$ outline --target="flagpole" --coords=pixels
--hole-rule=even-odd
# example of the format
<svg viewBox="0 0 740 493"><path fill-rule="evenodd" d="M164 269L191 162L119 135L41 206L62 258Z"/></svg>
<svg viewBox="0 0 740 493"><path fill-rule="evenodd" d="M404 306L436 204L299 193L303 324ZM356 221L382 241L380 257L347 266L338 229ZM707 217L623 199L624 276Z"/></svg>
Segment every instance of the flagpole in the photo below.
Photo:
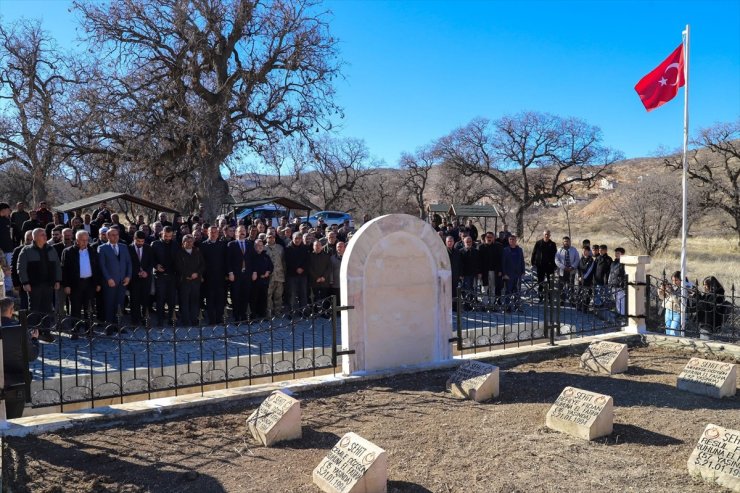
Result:
<svg viewBox="0 0 740 493"><path fill-rule="evenodd" d="M684 116L683 139L683 166L682 189L682 230L681 263L681 336L685 336L686 322L686 312L688 296L688 288L686 284L687 274L687 247L688 225L688 182L687 178L688 170L688 160L687 155L688 149L689 115L688 111L689 95L689 24L683 32L684 37L683 41L684 45L683 49L684 63Z"/></svg>

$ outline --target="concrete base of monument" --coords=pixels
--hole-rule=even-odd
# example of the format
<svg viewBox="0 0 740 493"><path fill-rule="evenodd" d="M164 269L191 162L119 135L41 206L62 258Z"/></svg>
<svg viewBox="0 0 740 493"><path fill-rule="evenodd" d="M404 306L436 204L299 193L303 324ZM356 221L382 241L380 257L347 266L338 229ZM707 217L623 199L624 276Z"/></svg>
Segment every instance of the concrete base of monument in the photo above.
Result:
<svg viewBox="0 0 740 493"><path fill-rule="evenodd" d="M599 341L591 344L582 355L580 363L581 368L599 373L612 374L624 373L627 370L629 357L627 345L608 341Z"/></svg>
<svg viewBox="0 0 740 493"><path fill-rule="evenodd" d="M712 484L718 484L735 492L740 493L740 431L727 428L712 424L708 424L688 460L687 464L689 473L696 478L700 478Z"/></svg>
<svg viewBox="0 0 740 493"><path fill-rule="evenodd" d="M707 396L719 399L736 395L737 389L737 365L731 363L727 363L697 358L692 358L677 378L677 388L684 391Z"/></svg>
<svg viewBox="0 0 740 493"><path fill-rule="evenodd" d="M485 402L499 396L499 368L493 365L469 360L458 367L458 368L451 376L446 383L446 389L458 398L469 399L478 402Z"/></svg>
<svg viewBox="0 0 740 493"><path fill-rule="evenodd" d="M355 433L350 432L345 434L313 471L312 476L313 481L324 493L386 493L388 481L388 464L386 451Z"/></svg>
<svg viewBox="0 0 740 493"><path fill-rule="evenodd" d="M247 425L253 437L265 446L269 447L280 442L299 439L302 437L301 412L300 402L281 391L275 391L266 398L258 409L254 411L247 420Z"/></svg>
<svg viewBox="0 0 740 493"><path fill-rule="evenodd" d="M609 396L571 387L566 387L546 415L546 427L586 440L591 440L610 435L613 430L613 398Z"/></svg>

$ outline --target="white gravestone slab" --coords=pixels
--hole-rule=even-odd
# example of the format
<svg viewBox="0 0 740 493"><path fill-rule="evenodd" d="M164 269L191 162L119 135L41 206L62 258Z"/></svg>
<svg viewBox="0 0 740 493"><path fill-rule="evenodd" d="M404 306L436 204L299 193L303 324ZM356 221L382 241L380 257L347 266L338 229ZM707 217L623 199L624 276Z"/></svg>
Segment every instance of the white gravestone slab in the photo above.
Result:
<svg viewBox="0 0 740 493"><path fill-rule="evenodd" d="M599 373L613 374L622 373L627 370L629 357L628 352L628 348L626 344L617 343L605 341L591 343L581 357L580 362L580 367L586 369Z"/></svg>
<svg viewBox="0 0 740 493"><path fill-rule="evenodd" d="M712 424L708 424L688 460L688 471L692 476L701 478L711 483L715 483L740 493L740 431L725 428Z"/></svg>
<svg viewBox="0 0 740 493"><path fill-rule="evenodd" d="M726 363L698 358L692 358L679 375L677 381L677 389L717 398L732 396L736 395L737 375L736 364Z"/></svg>
<svg viewBox="0 0 740 493"><path fill-rule="evenodd" d="M313 482L323 491L327 493L387 493L387 454L383 449L354 433L350 432L345 434L313 471Z"/></svg>
<svg viewBox="0 0 740 493"><path fill-rule="evenodd" d="M571 387L566 387L546 415L546 424L548 428L588 440L592 440L612 433L613 427L613 397Z"/></svg>
<svg viewBox="0 0 740 493"><path fill-rule="evenodd" d="M254 438L267 447L279 442L302 438L300 402L280 391L275 391L262 402L259 408L252 413L246 421L249 429Z"/></svg>
<svg viewBox="0 0 740 493"><path fill-rule="evenodd" d="M462 398L468 398L477 402L483 402L499 396L499 368L496 366L475 361L469 361L462 364L451 376L446 383L446 387L454 396Z"/></svg>

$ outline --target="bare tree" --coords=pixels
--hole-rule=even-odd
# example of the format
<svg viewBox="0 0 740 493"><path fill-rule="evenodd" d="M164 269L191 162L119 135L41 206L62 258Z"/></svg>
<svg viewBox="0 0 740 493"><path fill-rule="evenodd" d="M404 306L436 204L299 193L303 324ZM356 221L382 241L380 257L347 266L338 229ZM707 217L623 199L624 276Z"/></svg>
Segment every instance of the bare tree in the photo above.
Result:
<svg viewBox="0 0 740 493"><path fill-rule="evenodd" d="M38 22L21 21L9 27L0 25L0 165L11 164L15 167L14 177L18 178L25 173L31 184L31 200L35 203L41 200L47 200L49 180L58 172L64 156L58 144L56 126L57 108L61 105L66 83L71 80L64 76L65 62L57 52L48 34L42 31Z"/></svg>
<svg viewBox="0 0 740 493"><path fill-rule="evenodd" d="M524 233L524 214L531 206L548 198L559 198L572 193L575 186L590 187L603 175L608 166L620 158L620 154L602 145L600 129L576 118L565 119L554 115L535 113L525 113L513 116L507 116L497 120L477 119L437 141L436 148L445 162L463 176L477 180L488 179L499 187L516 205L516 229L518 236Z"/></svg>
<svg viewBox="0 0 740 493"><path fill-rule="evenodd" d="M370 156L368 149L363 140L350 138L324 138L317 143L310 152L311 160L308 169L306 188L311 195L316 198L316 203L326 209L334 209L341 208L341 204L346 203L361 182L375 173L380 164Z"/></svg>
<svg viewBox="0 0 740 493"><path fill-rule="evenodd" d="M734 231L738 238L738 246L740 246L740 120L730 123L722 123L701 130L698 137L692 142L700 148L690 151L688 158L688 175L693 185L697 187L701 198L700 203L704 208L719 210L729 215L731 222L723 222L725 226ZM664 160L668 167L678 170L683 168L682 156L673 156Z"/></svg>
<svg viewBox="0 0 740 493"><path fill-rule="evenodd" d="M459 172L455 167L444 161L439 167L439 175L434 188L436 194L442 202L450 203L473 204L490 195L491 187L488 179L470 179Z"/></svg>
<svg viewBox="0 0 740 493"><path fill-rule="evenodd" d="M613 224L616 232L625 236L630 243L640 252L647 255L662 253L679 234L681 229L682 205L680 198L681 190L677 180L658 176L650 176L635 184L624 188L613 202ZM702 213L695 197L690 198L689 220L693 221Z"/></svg>
<svg viewBox="0 0 740 493"><path fill-rule="evenodd" d="M280 1L225 0L221 1L185 0L115 0L104 3L82 0L75 1L96 57L85 74L92 82L80 90L70 115L77 123L65 137L70 147L78 153L81 176L91 175L90 167L103 168L114 175L124 166L166 188L185 186L199 194L209 215L215 215L228 195L228 185L220 172L234 152L250 149L258 155L286 136L299 135L308 138L331 127L330 119L339 111L333 102L332 79L338 75L334 39L330 36L324 13L318 11L312 0Z"/></svg>
<svg viewBox="0 0 740 493"><path fill-rule="evenodd" d="M411 194L418 210L419 218L426 219L425 197L424 196L427 189L432 168L437 164L437 159L432 146L427 146L419 149L413 154L403 153L401 157L400 164L403 174L403 188Z"/></svg>

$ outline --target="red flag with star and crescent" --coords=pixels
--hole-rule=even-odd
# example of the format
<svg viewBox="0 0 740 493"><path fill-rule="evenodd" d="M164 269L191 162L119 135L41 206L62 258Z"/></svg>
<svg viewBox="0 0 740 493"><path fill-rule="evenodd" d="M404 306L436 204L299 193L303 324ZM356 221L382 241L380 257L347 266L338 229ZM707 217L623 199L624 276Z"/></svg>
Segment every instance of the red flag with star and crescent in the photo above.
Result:
<svg viewBox="0 0 740 493"><path fill-rule="evenodd" d="M643 104L648 112L661 106L675 97L679 88L685 85L683 44L681 44L672 54L653 70L641 79L637 84L635 88Z"/></svg>

